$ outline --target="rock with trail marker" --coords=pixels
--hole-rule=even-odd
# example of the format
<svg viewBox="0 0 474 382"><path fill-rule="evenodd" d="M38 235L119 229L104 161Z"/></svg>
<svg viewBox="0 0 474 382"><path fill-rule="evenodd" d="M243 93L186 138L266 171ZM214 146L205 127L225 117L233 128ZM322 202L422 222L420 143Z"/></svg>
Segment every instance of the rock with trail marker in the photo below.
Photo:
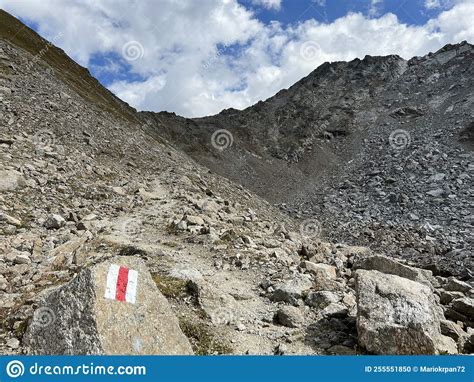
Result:
<svg viewBox="0 0 474 382"><path fill-rule="evenodd" d="M192 348L188 340L181 330L178 321L166 299L158 290L144 262L138 258L121 256L113 258L84 270L70 282L49 292L42 300L35 312L25 335L24 341L31 354L192 354Z"/></svg>

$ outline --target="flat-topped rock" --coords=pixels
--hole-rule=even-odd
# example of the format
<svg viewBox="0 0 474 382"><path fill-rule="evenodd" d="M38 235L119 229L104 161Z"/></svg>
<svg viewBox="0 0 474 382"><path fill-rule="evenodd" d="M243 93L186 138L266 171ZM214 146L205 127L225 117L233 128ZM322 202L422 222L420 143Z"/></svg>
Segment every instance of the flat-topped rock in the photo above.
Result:
<svg viewBox="0 0 474 382"><path fill-rule="evenodd" d="M457 345L452 339L441 334L440 323L444 317L441 308L436 301L431 289L426 285L401 277L376 271L358 270L356 274L357 312L357 327L360 344L373 354L424 354L457 353Z"/></svg>
<svg viewBox="0 0 474 382"><path fill-rule="evenodd" d="M84 270L70 282L49 292L42 300L32 319L25 335L25 342L31 354L192 354L191 345L180 329L178 321L166 299L159 291L143 261L139 258L122 256L113 258Z"/></svg>

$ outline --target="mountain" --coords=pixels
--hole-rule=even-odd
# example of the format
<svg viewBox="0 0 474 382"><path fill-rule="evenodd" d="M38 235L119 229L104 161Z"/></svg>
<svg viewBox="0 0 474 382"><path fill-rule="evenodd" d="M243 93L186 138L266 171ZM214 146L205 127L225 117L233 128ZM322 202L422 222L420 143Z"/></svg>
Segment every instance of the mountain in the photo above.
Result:
<svg viewBox="0 0 474 382"><path fill-rule="evenodd" d="M291 87L262 102L241 111L230 109L210 117L195 119L184 119L169 113L142 113L160 133L203 165L255 192L297 218L319 220L325 237L333 240L355 243L413 260L437 272L450 273L471 277L473 266L473 189L472 185L473 68L474 49L472 45L464 42L454 45L448 45L436 52L406 61L399 56L375 57L368 56L348 62L325 63ZM223 150L212 147L212 133L223 129L233 139L232 146Z"/></svg>
<svg viewBox="0 0 474 382"><path fill-rule="evenodd" d="M190 120L168 113L139 113L101 86L90 74L59 49L6 12L0 13L0 354L177 354L414 354L473 353L474 341L472 314L473 295L468 236L463 230L470 215L472 127L469 123L472 73L472 47L466 43L447 47L433 55L406 62L395 56L324 65L289 89L243 111L227 110L215 116ZM403 151L395 150L386 140L396 127L410 132L411 144ZM404 219L407 210L423 222L431 215L428 228L411 227ZM393 257L388 250L398 242L403 256ZM438 252L446 236L453 253ZM404 137L392 139L392 146L404 145ZM353 245L368 239L369 246ZM450 225L441 225L441 219L450 219ZM390 235L378 243L378 234ZM424 252L430 242L434 252ZM216 138L216 130L228 135ZM416 265L432 266L429 271Z"/></svg>

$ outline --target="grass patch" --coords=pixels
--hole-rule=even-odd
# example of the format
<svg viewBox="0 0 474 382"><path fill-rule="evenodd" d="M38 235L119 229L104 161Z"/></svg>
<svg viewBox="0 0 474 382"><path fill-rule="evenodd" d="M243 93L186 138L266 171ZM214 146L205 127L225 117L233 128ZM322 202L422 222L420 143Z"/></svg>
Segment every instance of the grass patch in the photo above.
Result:
<svg viewBox="0 0 474 382"><path fill-rule="evenodd" d="M188 293L187 281L156 273L152 275L154 281L158 288L165 297L178 299L186 297Z"/></svg>
<svg viewBox="0 0 474 382"><path fill-rule="evenodd" d="M189 340L193 348L194 353L197 355L209 355L228 354L232 354L232 349L226 344L221 341L211 332L209 327L205 323L197 321L192 322L186 319L180 319L180 327Z"/></svg>

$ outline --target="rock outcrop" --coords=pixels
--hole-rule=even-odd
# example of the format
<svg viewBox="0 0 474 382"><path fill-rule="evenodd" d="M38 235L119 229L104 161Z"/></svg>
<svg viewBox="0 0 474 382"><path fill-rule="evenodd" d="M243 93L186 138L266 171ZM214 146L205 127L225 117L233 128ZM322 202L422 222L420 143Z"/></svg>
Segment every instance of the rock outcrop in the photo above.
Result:
<svg viewBox="0 0 474 382"><path fill-rule="evenodd" d="M429 287L414 281L394 275L374 271L358 270L356 274L357 309L357 326L360 344L366 348L369 352L377 354L426 354L457 353L456 343L450 338L442 336L439 322L444 318L442 310Z"/></svg>
<svg viewBox="0 0 474 382"><path fill-rule="evenodd" d="M42 299L25 334L25 342L32 354L42 355L119 354L139 355L150 354L193 354L190 343L180 329L178 321L166 299L159 291L143 261L135 257L115 257L84 270L70 282L51 291Z"/></svg>

